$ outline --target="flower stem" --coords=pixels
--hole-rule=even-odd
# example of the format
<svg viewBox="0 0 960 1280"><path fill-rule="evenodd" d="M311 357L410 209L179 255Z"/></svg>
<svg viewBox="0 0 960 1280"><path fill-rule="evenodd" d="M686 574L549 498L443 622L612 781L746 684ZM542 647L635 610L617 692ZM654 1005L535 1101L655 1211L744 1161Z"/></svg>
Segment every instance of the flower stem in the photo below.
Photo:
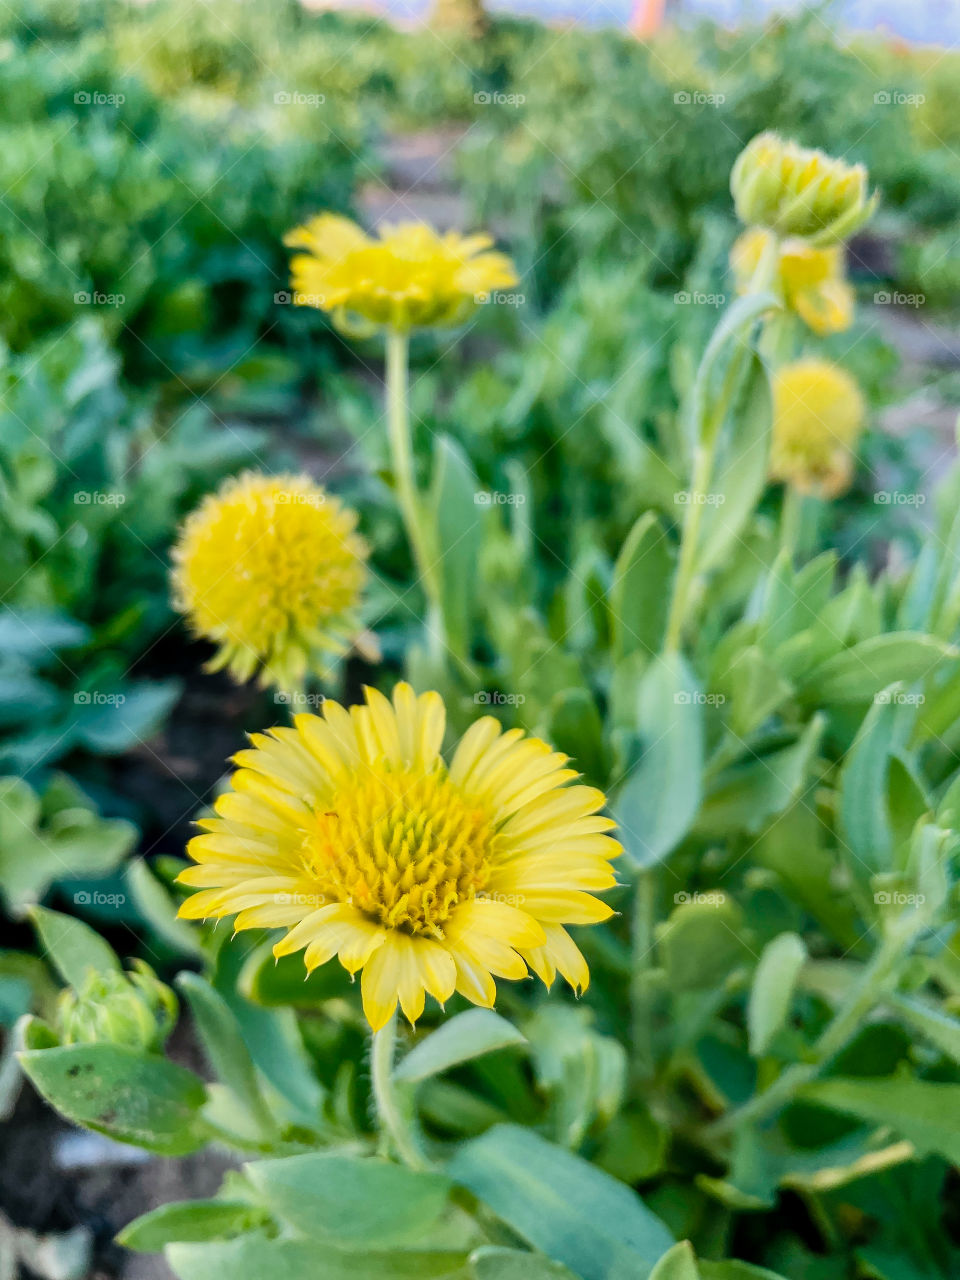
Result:
<svg viewBox="0 0 960 1280"><path fill-rule="evenodd" d="M421 503L416 484L409 415L408 395L409 333L390 327L386 334L386 387L388 435L398 502L419 575L430 604L439 612L440 596L434 561L422 519Z"/></svg>
<svg viewBox="0 0 960 1280"><path fill-rule="evenodd" d="M393 1076L396 1041L397 1015L394 1011L386 1025L372 1035L371 1064L372 1088L381 1130L381 1146L389 1146L391 1142L401 1161L411 1169L425 1169L427 1163L401 1105Z"/></svg>
<svg viewBox="0 0 960 1280"><path fill-rule="evenodd" d="M792 563L798 550L803 523L804 497L793 485L788 484L783 495L780 524L780 546L789 556Z"/></svg>
<svg viewBox="0 0 960 1280"><path fill-rule="evenodd" d="M755 1122L769 1118L792 1100L797 1090L812 1079L855 1035L863 1020L896 983L902 968L910 956L914 937L923 927L904 917L899 926L890 928L864 969L859 981L849 993L812 1048L810 1061L791 1065L763 1092L744 1105L728 1113L710 1126L711 1137L733 1131L746 1122Z"/></svg>
<svg viewBox="0 0 960 1280"><path fill-rule="evenodd" d="M635 886L632 925L632 955L631 1000L633 1054L638 1077L645 1080L654 1076L655 1064L652 1041L652 1008L650 984L650 975L653 963L655 908L655 871L651 868L640 871Z"/></svg>
<svg viewBox="0 0 960 1280"><path fill-rule="evenodd" d="M695 453L692 481L681 534L680 552L665 635L664 650L669 653L676 652L679 648L689 606L689 597L694 581L699 536L706 495L713 468L716 443L716 432L713 438L698 444Z"/></svg>

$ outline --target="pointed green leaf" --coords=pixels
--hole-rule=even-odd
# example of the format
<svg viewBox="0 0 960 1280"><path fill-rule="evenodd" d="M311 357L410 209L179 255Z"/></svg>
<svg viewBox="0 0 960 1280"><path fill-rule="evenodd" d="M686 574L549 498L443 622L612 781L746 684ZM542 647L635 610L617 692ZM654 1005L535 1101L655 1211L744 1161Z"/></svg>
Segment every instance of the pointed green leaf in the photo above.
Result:
<svg viewBox="0 0 960 1280"><path fill-rule="evenodd" d="M64 981L75 988L81 986L86 973L92 969L98 972L120 971L120 962L110 946L91 928L78 919L41 907L33 907L30 913L36 927L41 947Z"/></svg>
<svg viewBox="0 0 960 1280"><path fill-rule="evenodd" d="M477 1008L465 1011L445 1022L436 1030L419 1042L407 1055L394 1072L395 1078L408 1082L416 1082L445 1071L450 1067L504 1047L526 1044L525 1037L508 1021L491 1010Z"/></svg>
<svg viewBox="0 0 960 1280"><path fill-rule="evenodd" d="M747 1020L751 1055L758 1057L765 1053L774 1037L786 1021L797 980L807 957L806 949L802 940L797 934L786 932L774 939L764 948L757 966L749 999Z"/></svg>

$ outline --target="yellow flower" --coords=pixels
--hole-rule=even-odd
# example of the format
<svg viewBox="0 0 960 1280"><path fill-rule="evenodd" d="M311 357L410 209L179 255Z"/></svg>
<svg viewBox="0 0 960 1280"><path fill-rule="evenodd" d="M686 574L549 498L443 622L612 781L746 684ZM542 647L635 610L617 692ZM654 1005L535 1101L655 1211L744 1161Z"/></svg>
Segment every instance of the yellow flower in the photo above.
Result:
<svg viewBox="0 0 960 1280"><path fill-rule="evenodd" d="M801 238L794 237L781 242L777 286L786 306L797 314L813 332L821 336L846 330L853 322L854 292L844 274L843 251L840 244L818 249ZM769 242L771 233L759 228L749 228L736 241L731 252L731 260L739 289L745 292Z"/></svg>
<svg viewBox="0 0 960 1280"><path fill-rule="evenodd" d="M854 379L839 366L817 359L805 359L783 367L775 374L773 388L773 428L770 469L773 478L790 484L802 493L834 498L849 486L853 471L853 450L860 432L864 415L863 397Z"/></svg>
<svg viewBox="0 0 960 1280"><path fill-rule="evenodd" d="M175 606L185 614L193 631L220 646L208 669L227 668L236 681L246 681L261 667L261 682L289 689L299 685L307 673L321 668L332 654L342 653L358 629L354 616L366 575L366 545L355 531L357 517L306 476L286 475L271 477L249 472L227 481L185 520L173 553L173 592Z"/></svg>
<svg viewBox="0 0 960 1280"><path fill-rule="evenodd" d="M781 235L808 237L822 244L838 242L851 235L869 218L876 204L876 197L868 198L868 176L864 165L849 165L818 150L804 148L770 131L756 136L738 157L731 174L731 187L738 216L744 224L767 227Z"/></svg>
<svg viewBox="0 0 960 1280"><path fill-rule="evenodd" d="M564 756L518 729L503 731L497 719L485 716L467 729L447 765L440 754L446 711L439 693L416 694L401 682L390 700L376 690L366 690L366 704L347 710L327 699L321 716L299 714L295 728L275 728L234 757L239 770L187 851L197 864L179 878L200 891L184 902L180 913L190 919L236 915L236 929L282 927L289 931L273 950L279 956L304 949L308 972L336 956L351 973L362 970L363 1009L374 1031L386 1024L399 1003L411 1023L421 1015L427 991L442 1004L457 990L476 1005L493 1006L496 977L522 979L530 968L549 986L558 970L574 988L587 988L588 967L564 925L597 923L612 911L592 894L615 884L610 862L621 848L607 833L614 823L597 812L606 800L594 787L567 784L577 776Z"/></svg>
<svg viewBox="0 0 960 1280"><path fill-rule="evenodd" d="M464 237L454 231L441 235L427 225L415 223L385 224L373 238L349 219L324 212L287 235L285 244L306 251L292 257L291 268L295 303L331 312L341 324L357 316L376 326L387 326L406 331L413 327L456 325L490 292L517 284L515 267L507 255L490 251L491 237L481 234Z"/></svg>

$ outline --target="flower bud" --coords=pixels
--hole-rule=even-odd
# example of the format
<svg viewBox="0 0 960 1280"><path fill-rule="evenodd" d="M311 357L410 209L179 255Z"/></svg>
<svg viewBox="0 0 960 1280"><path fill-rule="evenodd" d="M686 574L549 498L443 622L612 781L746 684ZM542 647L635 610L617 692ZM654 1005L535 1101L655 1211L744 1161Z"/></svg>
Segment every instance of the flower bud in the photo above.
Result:
<svg viewBox="0 0 960 1280"><path fill-rule="evenodd" d="M848 237L868 220L876 204L876 196L868 197L868 173L863 165L849 165L818 150L804 148L771 132L765 132L752 140L736 160L731 176L731 187L738 216L746 225L767 227L782 236L800 236L822 245L835 243Z"/></svg>
<svg viewBox="0 0 960 1280"><path fill-rule="evenodd" d="M773 287L783 300L787 309L796 314L815 333L821 336L846 330L853 322L855 295L845 273L842 245L836 244L820 248L801 238L792 237L779 242L779 261ZM747 292L773 233L758 227L751 227L742 233L731 250L731 261L739 293Z"/></svg>
<svg viewBox="0 0 960 1280"><path fill-rule="evenodd" d="M134 961L134 969L129 972L89 970L79 989L68 988L61 994L58 1006L58 1025L63 1044L92 1043L112 1043L143 1051L160 1051L176 1020L177 1002L172 990L157 979L150 967L141 961Z"/></svg>

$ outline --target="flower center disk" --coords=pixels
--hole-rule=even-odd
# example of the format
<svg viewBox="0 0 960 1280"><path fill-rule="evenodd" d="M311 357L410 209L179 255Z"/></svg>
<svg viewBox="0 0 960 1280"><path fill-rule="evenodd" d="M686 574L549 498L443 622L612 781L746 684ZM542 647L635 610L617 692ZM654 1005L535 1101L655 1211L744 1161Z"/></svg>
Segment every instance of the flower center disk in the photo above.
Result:
<svg viewBox="0 0 960 1280"><path fill-rule="evenodd" d="M426 775L383 769L370 771L337 794L328 809L318 810L304 838L303 853L307 873L316 879L321 895L331 901L348 902L385 927L443 938L443 924L457 905L474 897L486 886L495 836L488 813L467 801L441 769Z"/></svg>

